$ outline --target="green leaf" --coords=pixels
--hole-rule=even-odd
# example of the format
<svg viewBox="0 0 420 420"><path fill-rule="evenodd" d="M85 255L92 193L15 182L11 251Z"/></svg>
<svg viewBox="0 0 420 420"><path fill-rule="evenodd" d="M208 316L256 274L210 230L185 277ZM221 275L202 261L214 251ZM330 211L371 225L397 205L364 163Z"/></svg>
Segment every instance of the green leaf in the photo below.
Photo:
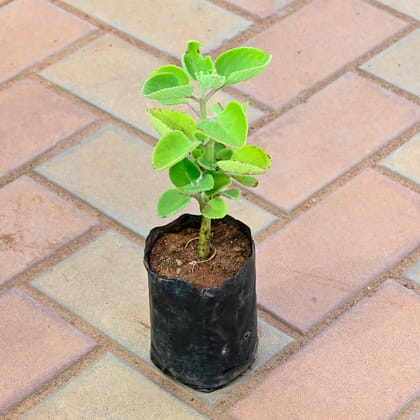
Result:
<svg viewBox="0 0 420 420"><path fill-rule="evenodd" d="M246 143L248 127L246 115L241 105L235 101L230 101L226 107L218 116L216 120L205 120L198 123L197 127L210 137L223 144L238 148L242 146Z"/></svg>
<svg viewBox="0 0 420 420"><path fill-rule="evenodd" d="M202 156L197 159L197 163L203 168L207 170L215 170L216 168L215 164L212 163L207 160L205 156L202 155Z"/></svg>
<svg viewBox="0 0 420 420"><path fill-rule="evenodd" d="M216 158L222 160L230 160L232 156L233 152L231 149L228 149L226 148L221 150L216 153Z"/></svg>
<svg viewBox="0 0 420 420"><path fill-rule="evenodd" d="M194 134L196 127L196 122L191 116L180 111L168 109L149 108L147 111L151 122L153 126L160 135L164 135L173 130L177 130L181 131L188 137L192 140L194 139Z"/></svg>
<svg viewBox="0 0 420 420"><path fill-rule="evenodd" d="M188 205L190 202L190 197L186 196L175 189L171 189L164 192L158 201L157 206L157 212L158 216L163 217L167 217L172 215Z"/></svg>
<svg viewBox="0 0 420 420"><path fill-rule="evenodd" d="M169 175L170 179L174 186L179 187L183 187L188 185L195 181L200 177L201 173L198 167L192 162L189 159L185 158L173 166L169 168Z"/></svg>
<svg viewBox="0 0 420 420"><path fill-rule="evenodd" d="M230 189L222 191L220 194L227 198L235 200L240 198L241 194L241 192L239 189L235 188L234 189Z"/></svg>
<svg viewBox="0 0 420 420"><path fill-rule="evenodd" d="M226 203L221 197L217 197L217 198L212 199L207 203L206 204L202 210L202 214L206 217L211 219L215 219L222 218L227 215L227 207Z"/></svg>
<svg viewBox="0 0 420 420"><path fill-rule="evenodd" d="M156 144L152 156L152 164L157 169L163 169L171 167L183 159L200 144L198 141L190 141L183 132L177 130L171 131L164 135Z"/></svg>
<svg viewBox="0 0 420 420"><path fill-rule="evenodd" d="M250 145L246 145L241 148L233 151L232 155L230 159L244 163L250 164L258 167L264 170L264 171L268 169L271 165L271 160L268 154L264 150L257 146Z"/></svg>
<svg viewBox="0 0 420 420"><path fill-rule="evenodd" d="M173 75L178 79L179 83L180 84L185 85L189 84L189 79L187 74L181 67L174 65L169 64L171 65L165 65L160 67L152 72L149 76L149 77L153 75L164 73L169 73Z"/></svg>
<svg viewBox="0 0 420 420"><path fill-rule="evenodd" d="M214 185L212 189L206 192L207 195L210 196L216 193L222 189L223 188L231 184L231 180L229 176L220 172L212 171L207 171L206 173L210 174L212 177L214 181Z"/></svg>
<svg viewBox="0 0 420 420"><path fill-rule="evenodd" d="M210 56L203 58L199 50L200 46L200 42L192 40L188 42L187 49L186 53L182 56L182 64L184 69L189 75L192 79L197 80L197 76L201 73L210 74L214 72L214 64Z"/></svg>
<svg viewBox="0 0 420 420"><path fill-rule="evenodd" d="M214 181L212 176L209 174L204 174L202 177L189 185L182 188L182 192L186 193L187 194L195 194L200 192L207 191L212 189L214 185Z"/></svg>
<svg viewBox="0 0 420 420"><path fill-rule="evenodd" d="M198 130L194 132L194 135L197 140L204 144L208 142L209 138L205 134Z"/></svg>
<svg viewBox="0 0 420 420"><path fill-rule="evenodd" d="M208 73L199 72L197 75L197 81L201 90L212 89L217 89L223 86L226 78L223 76L219 75L215 73L210 74Z"/></svg>
<svg viewBox="0 0 420 420"><path fill-rule="evenodd" d="M252 176L246 175L242 175L236 174L238 175L233 175L233 178L241 184L248 187L256 187L258 184L258 180Z"/></svg>
<svg viewBox="0 0 420 420"><path fill-rule="evenodd" d="M266 54L264 51L250 47L239 47L224 52L216 59L215 64L216 70L218 74L226 77L225 85L229 85L250 79L259 74L269 63L271 59L271 55Z"/></svg>
<svg viewBox="0 0 420 420"><path fill-rule="evenodd" d="M222 105L218 102L217 102L210 105L210 109L213 114L213 115L218 116L223 110L223 109Z"/></svg>
<svg viewBox="0 0 420 420"><path fill-rule="evenodd" d="M203 154L202 150L199 148L194 149L191 153L193 158L195 159L199 159Z"/></svg>
<svg viewBox="0 0 420 420"><path fill-rule="evenodd" d="M265 170L257 166L247 163L240 162L232 160L223 160L217 162L217 166L224 171L234 174L241 174L252 175L261 174L265 172Z"/></svg>
<svg viewBox="0 0 420 420"><path fill-rule="evenodd" d="M167 65L159 68L150 74L144 83L142 89L142 94L147 97L163 104L168 105L173 105L183 103L192 95L194 88L189 82L188 76L180 67L172 65Z"/></svg>

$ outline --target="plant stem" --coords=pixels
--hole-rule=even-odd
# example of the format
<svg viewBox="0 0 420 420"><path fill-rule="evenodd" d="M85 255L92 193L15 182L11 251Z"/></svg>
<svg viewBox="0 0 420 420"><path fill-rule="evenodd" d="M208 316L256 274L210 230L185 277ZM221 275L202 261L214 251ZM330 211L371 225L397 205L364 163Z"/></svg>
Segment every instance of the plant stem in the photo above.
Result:
<svg viewBox="0 0 420 420"><path fill-rule="evenodd" d="M211 222L211 219L206 217L202 214L198 246L198 255L201 260L205 260L209 257L210 253ZM207 117L207 107L206 109L207 98L203 95L199 99L200 109L200 116L201 120L205 120ZM211 139L207 144L206 149L206 157L210 163L213 161L214 149L214 143ZM208 198L203 191L203 193L199 200L201 213L208 200Z"/></svg>
<svg viewBox="0 0 420 420"><path fill-rule="evenodd" d="M199 257L201 260L205 260L209 257L210 253L210 246L211 224L211 220L203 215L201 219L201 224L199 236L198 251Z"/></svg>

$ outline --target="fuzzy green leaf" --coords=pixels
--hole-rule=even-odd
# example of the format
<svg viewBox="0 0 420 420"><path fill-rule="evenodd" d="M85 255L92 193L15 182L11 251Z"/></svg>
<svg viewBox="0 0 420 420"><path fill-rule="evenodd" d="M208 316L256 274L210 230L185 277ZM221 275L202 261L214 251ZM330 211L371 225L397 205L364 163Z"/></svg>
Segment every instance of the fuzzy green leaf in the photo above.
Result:
<svg viewBox="0 0 420 420"><path fill-rule="evenodd" d="M239 189L235 188L231 189L225 190L220 193L221 195L230 199L236 200L240 198L241 194L241 192Z"/></svg>
<svg viewBox="0 0 420 420"><path fill-rule="evenodd" d="M204 58L201 54L199 50L200 46L200 42L192 40L188 42L187 50L182 59L182 64L184 69L189 75L192 79L197 80L197 76L201 73L206 74L210 74L214 72L214 64L210 56Z"/></svg>
<svg viewBox="0 0 420 420"><path fill-rule="evenodd" d="M259 74L269 63L271 59L271 55L266 54L264 51L250 47L239 47L227 51L223 53L216 59L215 64L216 70L218 74L226 77L225 85L229 85L250 79Z"/></svg>
<svg viewBox="0 0 420 420"><path fill-rule="evenodd" d="M194 133L195 138L199 141L204 144L207 143L209 139L205 134L198 130L197 129Z"/></svg>
<svg viewBox="0 0 420 420"><path fill-rule="evenodd" d="M197 163L203 168L207 170L215 170L216 168L215 164L212 163L208 161L205 157L206 156L202 156L197 159Z"/></svg>
<svg viewBox="0 0 420 420"><path fill-rule="evenodd" d="M199 85L201 90L212 89L217 89L223 86L225 81L225 77L217 74L215 73L210 74L208 73L199 72L197 75L197 81Z"/></svg>
<svg viewBox="0 0 420 420"><path fill-rule="evenodd" d="M223 144L238 148L243 146L246 143L248 127L246 115L241 105L235 101L230 101L226 107L218 116L216 120L205 120L200 122L197 126L200 129L207 135L217 141Z"/></svg>
<svg viewBox="0 0 420 420"><path fill-rule="evenodd" d="M166 65L162 66L150 73L149 77L153 75L164 73L169 73L173 75L178 79L179 83L184 85L189 84L189 80L188 75L181 67L175 65L169 64L170 65Z"/></svg>
<svg viewBox="0 0 420 420"><path fill-rule="evenodd" d="M230 159L244 163L250 164L258 167L264 170L264 171L268 169L271 165L271 160L268 154L264 150L257 146L251 145L246 145L241 148L233 151L232 155Z"/></svg>
<svg viewBox="0 0 420 420"><path fill-rule="evenodd" d="M192 162L188 159L185 158L173 166L169 168L169 175L170 179L174 186L179 187L183 187L188 185L195 181L200 177L201 173L198 167Z"/></svg>
<svg viewBox="0 0 420 420"><path fill-rule="evenodd" d="M156 143L152 156L152 164L157 169L165 169L174 165L182 160L194 149L200 144L198 141L190 141L183 132L176 130L167 133Z"/></svg>
<svg viewBox="0 0 420 420"><path fill-rule="evenodd" d="M212 189L214 185L214 181L212 176L209 174L204 174L202 177L189 185L182 188L182 192L186 193L187 194L195 194L200 192L207 191Z"/></svg>
<svg viewBox="0 0 420 420"><path fill-rule="evenodd" d="M234 179L241 184L248 187L256 187L258 184L258 180L252 176L246 175L240 175L238 174L233 176Z"/></svg>
<svg viewBox="0 0 420 420"><path fill-rule="evenodd" d="M170 189L163 193L158 201L157 206L157 212L158 216L163 217L167 217L172 215L179 211L190 203L190 197L186 196L175 189Z"/></svg>
<svg viewBox="0 0 420 420"><path fill-rule="evenodd" d="M217 162L218 167L224 171L224 172L228 172L234 174L241 174L252 175L261 174L265 172L265 170L257 166L247 163L240 162L232 160L223 160Z"/></svg>
<svg viewBox="0 0 420 420"><path fill-rule="evenodd" d="M207 203L206 204L202 210L202 214L206 217L212 219L216 219L223 218L227 213L227 207L226 203L221 197L217 197L217 198L212 199Z"/></svg>
<svg viewBox="0 0 420 420"><path fill-rule="evenodd" d="M191 139L194 139L194 134L196 127L196 122L191 116L180 111L168 109L149 108L147 111L151 122L153 126L160 135L164 135L173 130L177 130L182 131L185 135Z"/></svg>
<svg viewBox="0 0 420 420"><path fill-rule="evenodd" d="M213 189L206 191L206 195L210 196L216 193L222 189L223 188L231 184L231 180L229 176L220 172L212 171L205 172L209 174L213 177L214 183Z"/></svg>
<svg viewBox="0 0 420 420"><path fill-rule="evenodd" d="M183 103L191 96L194 88L191 84L190 86L188 76L180 67L172 65L167 65L159 68L150 74L144 83L142 89L142 94L147 97L163 104L168 105L173 105Z"/></svg>
<svg viewBox="0 0 420 420"><path fill-rule="evenodd" d="M224 148L226 149L219 150L216 155L216 158L222 160L230 160L232 156L233 153L234 152L230 149Z"/></svg>

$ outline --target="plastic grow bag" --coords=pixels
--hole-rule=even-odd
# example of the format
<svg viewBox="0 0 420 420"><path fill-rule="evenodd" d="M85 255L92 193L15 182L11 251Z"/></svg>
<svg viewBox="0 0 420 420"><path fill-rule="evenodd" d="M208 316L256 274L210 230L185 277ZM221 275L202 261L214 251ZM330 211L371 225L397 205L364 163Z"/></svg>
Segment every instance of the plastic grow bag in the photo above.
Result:
<svg viewBox="0 0 420 420"><path fill-rule="evenodd" d="M185 214L167 225L152 229L146 239L144 263L148 273L151 331L151 359L155 365L168 375L196 389L206 392L210 392L225 385L248 369L255 359L258 343L255 280L255 249L250 230L245 224L229 216L224 217L224 222L232 225L245 234L250 242L252 250L250 258L235 276L225 281L221 287L200 289L181 279L173 279L161 278L149 268L150 252L155 241L163 234L169 232L176 232L188 227L200 227L201 216Z"/></svg>

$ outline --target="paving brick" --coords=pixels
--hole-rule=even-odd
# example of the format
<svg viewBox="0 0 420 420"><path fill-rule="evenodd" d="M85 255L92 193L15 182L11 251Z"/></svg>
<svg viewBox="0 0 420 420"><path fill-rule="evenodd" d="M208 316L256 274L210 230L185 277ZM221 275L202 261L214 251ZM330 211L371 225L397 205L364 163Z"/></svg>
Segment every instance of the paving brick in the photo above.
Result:
<svg viewBox="0 0 420 420"><path fill-rule="evenodd" d="M22 177L0 189L0 265L1 269L0 278L0 284L10 279L33 264L48 256L67 243L84 233L97 222L54 194L40 186L27 177Z"/></svg>
<svg viewBox="0 0 420 420"><path fill-rule="evenodd" d="M420 231L420 201L417 194L386 177L372 170L367 170L327 197L319 204L296 219L258 246L257 271L258 275L257 290L260 304L300 330L305 331L325 317L327 313L335 308L380 274L390 268L419 245Z"/></svg>
<svg viewBox="0 0 420 420"><path fill-rule="evenodd" d="M274 56L265 73L253 80L240 85L240 90L253 96L273 108L278 108L309 88L357 58L403 28L406 23L360 0L315 0L288 17L282 20L246 43L252 46L263 49Z"/></svg>
<svg viewBox="0 0 420 420"><path fill-rule="evenodd" d="M13 289L0 296L0 349L0 413L26 397L52 378L65 370L81 357L95 346L95 342L75 328L58 317L26 294L17 289Z"/></svg>
<svg viewBox="0 0 420 420"><path fill-rule="evenodd" d="M420 133L419 133L387 157L381 161L381 165L382 165L410 180L420 185Z"/></svg>
<svg viewBox="0 0 420 420"><path fill-rule="evenodd" d="M43 420L63 418L70 419L157 419L178 420L205 419L199 413L164 390L127 364L112 354L108 353L42 402L27 412L22 418L29 420Z"/></svg>
<svg viewBox="0 0 420 420"><path fill-rule="evenodd" d="M389 280L375 295L366 298L345 314L334 324L297 354L270 374L260 385L234 407L232 412L235 419L261 419L268 411L271 419L379 419L390 418L400 410L420 392L419 369L419 348L420 325L418 321L420 310L420 296Z"/></svg>
<svg viewBox="0 0 420 420"><path fill-rule="evenodd" d="M107 34L67 57L40 73L44 77L92 104L155 137L155 135L145 111L147 107L157 107L156 103L146 99L140 94L142 84L150 72L167 63L131 45L112 35ZM261 112L250 106L248 113L252 122L261 116ZM190 110L185 105L178 108L185 111ZM225 94L222 99L226 98Z"/></svg>
<svg viewBox="0 0 420 420"><path fill-rule="evenodd" d="M33 281L32 285L80 317L130 351L145 360L149 361L150 333L147 276L146 271L143 266L143 249L115 232L108 232L91 244L83 248Z"/></svg>
<svg viewBox="0 0 420 420"><path fill-rule="evenodd" d="M420 3L416 1L410 0L379 0L379 2L391 7L408 15L418 20L420 20Z"/></svg>
<svg viewBox="0 0 420 420"><path fill-rule="evenodd" d="M257 371L265 365L268 361L287 347L293 340L292 338L271 326L261 319L258 319L258 323L259 345L256 360L249 370L242 375L230 384L225 387L210 393L205 393L193 390L182 385L181 386L184 390L189 393L197 399L201 400L210 405L215 405L227 398L230 393L241 384L247 381L254 376ZM180 387L179 383L176 384Z"/></svg>
<svg viewBox="0 0 420 420"><path fill-rule="evenodd" d="M2 41L0 45L0 55L2 59L0 63L0 82L8 79L52 54L60 50L94 31L95 27L43 0L16 0L0 8L0 37Z"/></svg>
<svg viewBox="0 0 420 420"><path fill-rule="evenodd" d="M361 66L362 69L373 74L382 79L414 95L420 97L420 79L419 75L420 61L420 54L413 54L414 51L420 51L420 29L417 29L370 60Z"/></svg>
<svg viewBox="0 0 420 420"><path fill-rule="evenodd" d="M22 81L0 93L0 143L2 151L0 158L0 177L12 170L29 161L78 131L94 121L95 117L91 114L78 107L66 99L42 87L31 81Z"/></svg>
<svg viewBox="0 0 420 420"><path fill-rule="evenodd" d="M225 41L239 34L250 26L250 22L219 7L205 0L184 0L180 3L163 0L151 0L139 2L135 0L126 0L119 2L96 0L66 0L66 2L112 25L118 29L134 37L168 53L180 57L185 51L187 41L191 39L201 40L203 53L216 48Z"/></svg>
<svg viewBox="0 0 420 420"><path fill-rule="evenodd" d="M250 0L229 0L229 3L233 4L238 7L248 12L256 15L261 18L264 18L274 14L283 8L291 4L295 0L259 0L258 2Z"/></svg>
<svg viewBox="0 0 420 420"><path fill-rule="evenodd" d="M93 134L77 145L39 167L37 171L61 186L85 200L119 222L141 235L145 236L153 226L164 224L178 216L167 219L161 219L156 215L155 206L160 195L171 186L166 171L157 171L152 169L151 162L152 147L114 126L109 125ZM256 233L275 220L273 215L244 199L230 203L231 214L245 221ZM194 202L184 212L198 212L197 206Z"/></svg>
<svg viewBox="0 0 420 420"><path fill-rule="evenodd" d="M321 91L313 96L305 103L295 108L255 133L250 141L265 148L273 159L273 166L261 179L256 193L283 209L289 211L383 146L403 131L420 119L420 109L410 102L381 88L375 84L350 73L343 76ZM411 158L413 166L416 159L413 155Z"/></svg>
<svg viewBox="0 0 420 420"><path fill-rule="evenodd" d="M408 269L405 271L404 276L409 279L415 282L419 285L420 285L420 261L418 261Z"/></svg>

